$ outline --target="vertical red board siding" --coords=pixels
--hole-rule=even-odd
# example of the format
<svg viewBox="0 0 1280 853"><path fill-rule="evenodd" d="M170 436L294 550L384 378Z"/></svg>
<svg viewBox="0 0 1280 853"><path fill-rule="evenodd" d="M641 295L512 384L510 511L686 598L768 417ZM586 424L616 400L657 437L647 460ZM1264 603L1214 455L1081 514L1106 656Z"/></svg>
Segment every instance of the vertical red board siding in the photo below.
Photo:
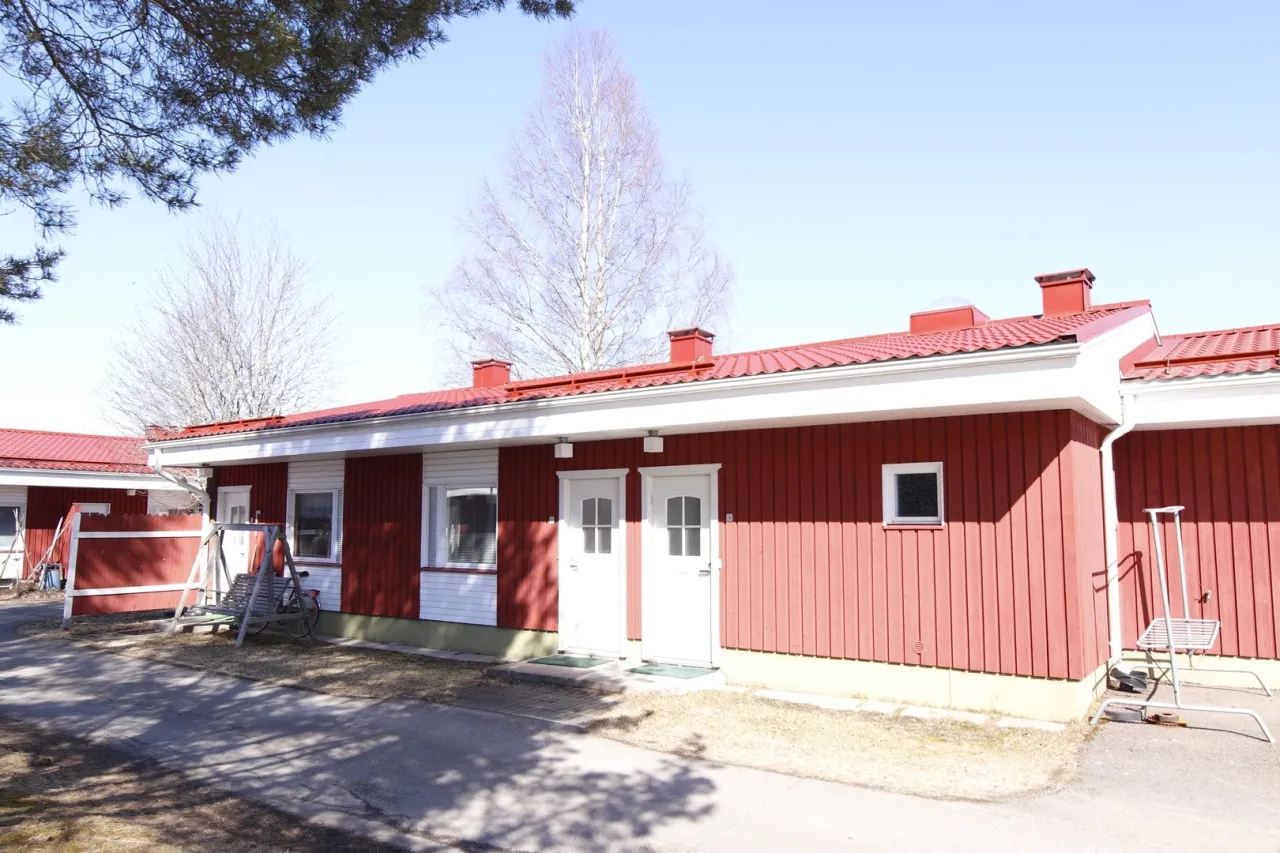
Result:
<svg viewBox="0 0 1280 853"><path fill-rule="evenodd" d="M420 611L420 590L423 470L421 453L400 455L347 458L345 463L343 501L342 586L342 612L417 619Z"/></svg>
<svg viewBox="0 0 1280 853"><path fill-rule="evenodd" d="M64 520L64 527L70 523L65 517L74 503L110 503L112 514L145 515L147 511L147 493L138 489L133 496L123 489L109 489L30 486L27 493L24 565L28 572L43 557L53 540L59 520ZM69 534L61 536L49 560L67 566Z"/></svg>
<svg viewBox="0 0 1280 853"><path fill-rule="evenodd" d="M1214 652L1226 655L1275 659L1280 651L1280 425L1134 432L1116 442L1116 464L1120 535L1121 614L1124 645L1132 649L1137 637L1161 611L1153 552L1152 533L1144 508L1183 504L1182 524L1191 617L1221 619L1221 640ZM1182 616L1173 524L1162 523L1173 613ZM1211 593L1208 603L1201 600L1205 593Z"/></svg>
<svg viewBox="0 0 1280 853"><path fill-rule="evenodd" d="M732 648L931 665L1011 674L1080 679L1106 657L1106 600L1103 579L1100 443L1104 431L1077 413L1050 412L668 436L663 455L643 454L640 438L575 443L573 459L555 459L549 445L502 448L499 455L499 625L514 628L556 630L558 470L630 469L627 478L627 634L641 639L640 474L641 466L721 463L720 490L721 532L721 643ZM884 529L880 470L885 463L943 461L946 527L939 530ZM1249 540L1260 554L1280 545L1260 532Z"/></svg>
<svg viewBox="0 0 1280 853"><path fill-rule="evenodd" d="M211 512L216 516L217 488L227 486L250 486L250 516L263 523L281 523L285 522L288 485L288 462L278 462L216 467L210 490L212 502Z"/></svg>
<svg viewBox="0 0 1280 853"><path fill-rule="evenodd" d="M79 591L128 587L179 584L187 581L201 541L194 537L79 539L74 586ZM133 532L200 531L202 522L201 516L117 515L106 516L84 515L81 521L81 532ZM91 615L175 608L181 591L162 591L79 597L73 598L72 615ZM187 602L194 602L194 592Z"/></svg>

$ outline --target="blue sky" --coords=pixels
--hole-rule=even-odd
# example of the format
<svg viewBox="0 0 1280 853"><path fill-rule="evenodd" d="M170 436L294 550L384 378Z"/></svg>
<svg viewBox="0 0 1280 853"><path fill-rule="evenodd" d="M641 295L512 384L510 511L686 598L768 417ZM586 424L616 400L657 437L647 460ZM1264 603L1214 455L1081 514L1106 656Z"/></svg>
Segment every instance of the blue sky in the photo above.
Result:
<svg viewBox="0 0 1280 853"><path fill-rule="evenodd" d="M581 0L577 23L611 29L660 130L669 171L689 176L707 216L711 238L737 270L736 311L718 346L746 349L905 329L908 315L942 296L964 296L994 317L1033 313L1039 305L1034 274L1088 265L1097 275L1094 301L1151 298L1162 330L1178 332L1280 320L1280 112L1280 53L1274 46L1280 11L1274 4L808 3L778 3ZM204 182L200 201L225 213L273 219L296 251L312 265L315 286L330 293L345 330L330 402L353 402L435 387L445 368L422 290L445 277L467 248L456 221L484 177L499 177L506 142L538 95L541 55L568 25L539 23L509 11L452 26L450 43L424 58L386 73L355 99L329 140L298 139L262 152L233 174ZM107 432L96 395L109 339L136 311L142 292L201 214L174 214L141 199L118 211L82 206L60 282L12 328L0 328L0 361L10 369L1 426ZM32 242L29 222L17 212L0 221L0 247L19 252Z"/></svg>

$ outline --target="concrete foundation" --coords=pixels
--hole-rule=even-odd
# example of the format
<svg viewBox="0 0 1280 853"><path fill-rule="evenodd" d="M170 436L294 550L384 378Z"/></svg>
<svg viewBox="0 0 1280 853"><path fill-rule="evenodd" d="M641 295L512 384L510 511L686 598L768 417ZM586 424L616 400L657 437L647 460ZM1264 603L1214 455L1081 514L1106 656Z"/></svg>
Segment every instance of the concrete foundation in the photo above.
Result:
<svg viewBox="0 0 1280 853"><path fill-rule="evenodd" d="M558 633L541 632L437 621L360 615L322 611L317 628L318 633L384 643L391 643L488 655L515 660L554 654L558 649Z"/></svg>

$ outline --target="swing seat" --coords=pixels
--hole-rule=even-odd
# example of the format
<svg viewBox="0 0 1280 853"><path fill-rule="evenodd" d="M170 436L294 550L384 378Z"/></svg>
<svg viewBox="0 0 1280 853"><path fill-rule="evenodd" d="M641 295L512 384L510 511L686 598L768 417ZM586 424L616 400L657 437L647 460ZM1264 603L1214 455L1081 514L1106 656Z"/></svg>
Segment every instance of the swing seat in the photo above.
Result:
<svg viewBox="0 0 1280 853"><path fill-rule="evenodd" d="M1216 643L1220 629L1219 620L1159 617L1154 620L1137 641L1136 645L1139 649L1155 651L1202 651L1211 649ZM1172 631L1173 645L1170 649L1170 631Z"/></svg>

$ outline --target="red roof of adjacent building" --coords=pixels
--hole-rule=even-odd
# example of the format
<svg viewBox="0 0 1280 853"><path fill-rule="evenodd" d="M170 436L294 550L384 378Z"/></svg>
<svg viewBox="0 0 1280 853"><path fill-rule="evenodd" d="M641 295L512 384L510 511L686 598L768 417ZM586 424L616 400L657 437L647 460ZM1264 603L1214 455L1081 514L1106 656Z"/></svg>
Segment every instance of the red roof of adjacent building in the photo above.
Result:
<svg viewBox="0 0 1280 853"><path fill-rule="evenodd" d="M464 388L405 395L387 400L290 415L187 427L175 430L157 429L148 438L156 441L334 423L450 410L485 405L693 382L746 377L787 372L1068 342L1084 342L1151 309L1146 300L1095 306L1086 312L1050 317L1032 316L990 321L972 328L926 334L893 333L716 356L689 362L651 364L563 376L516 381L498 388Z"/></svg>
<svg viewBox="0 0 1280 853"><path fill-rule="evenodd" d="M152 473L142 447L143 439L138 438L8 429L0 429L0 468L12 468L121 473Z"/></svg>
<svg viewBox="0 0 1280 853"><path fill-rule="evenodd" d="M1280 369L1280 324L1162 336L1160 343L1153 339L1134 350L1122 362L1124 379L1162 379L1264 372Z"/></svg>

